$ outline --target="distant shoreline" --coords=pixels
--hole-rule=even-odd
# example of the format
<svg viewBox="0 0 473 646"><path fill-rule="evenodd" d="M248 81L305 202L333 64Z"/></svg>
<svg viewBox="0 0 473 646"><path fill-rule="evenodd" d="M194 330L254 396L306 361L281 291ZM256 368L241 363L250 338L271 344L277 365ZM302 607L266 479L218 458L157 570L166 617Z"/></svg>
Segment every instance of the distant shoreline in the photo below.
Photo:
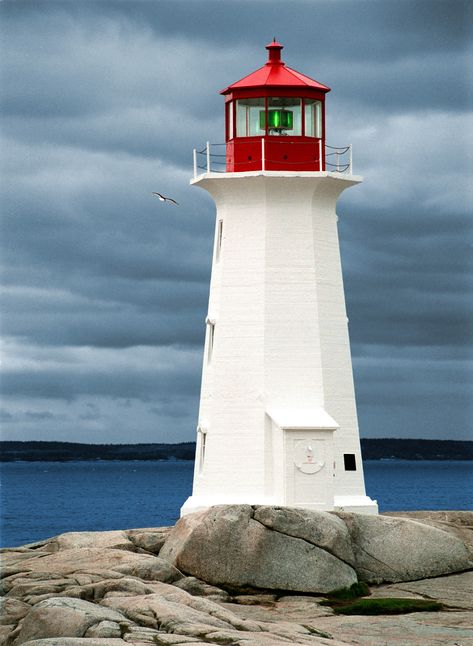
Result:
<svg viewBox="0 0 473 646"><path fill-rule="evenodd" d="M60 462L79 461L109 461L138 460L142 461L169 460L193 461L195 457L195 442L187 442L172 444L158 443L136 444L92 444L65 442L35 441L0 441L0 462L33 461L56 461ZM363 458L367 460L383 460L398 459L415 461L430 460L473 460L473 441L384 438L362 438L361 442Z"/></svg>

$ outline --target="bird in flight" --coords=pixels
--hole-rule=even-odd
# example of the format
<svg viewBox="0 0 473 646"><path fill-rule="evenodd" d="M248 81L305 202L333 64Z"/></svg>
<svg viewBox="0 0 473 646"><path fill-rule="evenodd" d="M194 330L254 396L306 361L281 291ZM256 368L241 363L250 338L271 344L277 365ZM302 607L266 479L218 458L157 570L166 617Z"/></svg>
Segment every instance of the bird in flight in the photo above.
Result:
<svg viewBox="0 0 473 646"><path fill-rule="evenodd" d="M169 197L167 197L163 195L158 192L152 192L152 196L153 195L157 196L160 201L165 202L170 202L176 205L179 205L177 201Z"/></svg>

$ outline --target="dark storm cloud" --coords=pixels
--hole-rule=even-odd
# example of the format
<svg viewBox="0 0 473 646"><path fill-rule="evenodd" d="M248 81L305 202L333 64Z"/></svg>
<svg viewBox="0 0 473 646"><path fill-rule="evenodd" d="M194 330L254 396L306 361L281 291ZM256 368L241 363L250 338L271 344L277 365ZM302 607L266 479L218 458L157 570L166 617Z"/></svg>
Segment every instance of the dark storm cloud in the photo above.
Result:
<svg viewBox="0 0 473 646"><path fill-rule="evenodd" d="M55 119L61 131L80 117L81 123L74 122L79 131L92 128L92 136L97 133L102 117L111 120L115 137L119 138L121 133L116 131L121 114L126 116L132 129L153 126L154 132L148 131L149 136L156 137L162 128L155 128L159 123L166 128L173 124L176 116L184 114L195 127L195 119L205 117L208 106L212 106L215 90L215 78L202 76L202 65L210 66L218 50L203 43L193 43L185 31L173 37L166 33L153 33L149 26L139 27L119 16L113 20L113 9L102 16L97 2L97 14L88 12L83 2L77 7L48 3L37 12L33 6L29 12L24 3L22 10L6 18L4 30L6 60L3 71L5 87L2 103L3 114L12 117L31 117L34 122L51 126ZM201 91L189 95L197 77ZM214 116L220 116L220 111L213 105Z"/></svg>
<svg viewBox="0 0 473 646"><path fill-rule="evenodd" d="M8 411L4 409L1 409L0 412L0 421L5 422L11 422L14 418L14 416Z"/></svg>
<svg viewBox="0 0 473 646"><path fill-rule="evenodd" d="M187 296L181 307L175 296L176 290L169 290L163 299L163 291L158 284L149 288L157 297L157 302L152 303L149 308L142 309L124 301L112 303L96 300L84 303L80 298L65 307L66 298L60 298L51 305L52 298L33 292L30 299L21 294L16 298L4 297L4 306L7 312L4 316L3 332L26 340L51 345L83 345L114 348L127 347L131 345L201 345L203 341L203 323L205 316L205 304L207 289L203 288ZM158 306L164 300L163 307Z"/></svg>
<svg viewBox="0 0 473 646"><path fill-rule="evenodd" d="M72 367L68 369L44 369L38 372L21 371L4 374L2 386L4 394L12 396L25 393L32 397L69 400L84 395L108 396L122 398L127 397L150 402L161 390L178 390L188 394L190 389L195 390L195 380L189 372L189 366L185 367L181 374L173 374L171 371L163 375L156 371L147 372L144 368L137 371L131 371L127 366L120 371L105 365L104 369L91 370L89 374L80 374Z"/></svg>
<svg viewBox="0 0 473 646"><path fill-rule="evenodd" d="M3 147L3 332L6 338L3 422L9 438L70 439L128 441L131 427L136 441L192 439L196 421L201 359L211 259L214 206L208 195L187 185L192 171L192 147L223 139L223 102L217 91L264 63L264 46L274 35L284 43L286 63L334 88L328 96L328 143L354 145L355 171L367 176L363 184L344 193L338 206L343 264L362 432L368 435L464 436L469 324L472 306L466 295L471 279L466 271L471 227L468 177L467 40L472 4L461 1L245 2L162 0L155 2L3 2L2 95ZM157 189L180 201L179 209L160 203L149 194Z"/></svg>
<svg viewBox="0 0 473 646"><path fill-rule="evenodd" d="M140 2L111 2L105 3L81 2L80 11L73 12L75 20L83 18L90 24L91 18L101 14L104 18L121 21L124 26L134 25L140 29L147 28L158 34L165 33L170 35L193 34L198 42L216 42L223 46L234 46L240 43L253 44L266 30L270 41L274 33L279 40L284 40L279 32L283 30L287 38L297 38L301 41L310 40L312 48L319 43L324 50L336 44L341 55L351 52L362 43L364 47L358 56L370 63L377 56L389 60L397 54L393 51L402 44L404 52L413 53L437 51L438 47L455 51L468 35L468 17L471 13L471 4L466 0L453 0L447 3L440 0L402 0L391 2L338 0L335 8L333 2L314 2L310 0L294 0L290 3L249 0L232 1L208 0L204 3L197 3L192 0L162 0L158 3ZM29 3L30 8L42 13L34 3Z"/></svg>
<svg viewBox="0 0 473 646"><path fill-rule="evenodd" d="M390 346L386 348L371 345L365 357L354 358L354 371L361 429L366 436L419 437L442 439L471 439L470 411L471 405L471 365L464 352L448 349L442 353L430 348L416 348L411 346L404 349Z"/></svg>
<svg viewBox="0 0 473 646"><path fill-rule="evenodd" d="M55 419L56 416L51 413L52 412L46 411L41 411L37 412L33 411L25 411L24 414L25 418L36 421L37 420L48 420Z"/></svg>
<svg viewBox="0 0 473 646"><path fill-rule="evenodd" d="M87 134L99 147L102 136L115 150L125 138L129 151L138 137L136 150L150 155L159 137L156 122L172 128L176 114L185 115L194 134L201 128L195 118L221 119L221 111L214 92L250 70L248 60L264 62L265 53L259 35L283 24L289 64L313 74L318 69L342 99L373 109L401 110L407 107L460 110L465 107L467 69L466 48L470 2L424 2L354 2L318 3L303 2L275 3L272 11L267 2L237 3L205 2L205 10L196 2L161 2L49 4L6 3L4 86L3 110L14 119L30 115L33 120L28 136L47 136L78 141ZM106 120L113 121L111 128L101 127ZM12 128L21 136L21 123ZM192 91L198 77L199 92ZM147 127L148 138L140 136Z"/></svg>
<svg viewBox="0 0 473 646"><path fill-rule="evenodd" d="M5 296L4 333L36 339L40 343L121 346L142 344L201 343L210 265L212 220L193 196L181 198L179 191L173 192L183 204L180 208L164 205L151 195L151 190L174 184L179 171L168 168L159 173L160 164L102 157L98 160L88 153L69 155L61 151L41 156L41 172L13 172L4 197L5 211L4 228L8 229L10 244L3 252L6 263L4 284L8 286ZM25 316L26 312L34 313L35 318Z"/></svg>
<svg viewBox="0 0 473 646"><path fill-rule="evenodd" d="M114 349L86 347L28 345L22 341L14 341L4 346L4 370L2 388L6 395L23 397L25 393L34 398L73 400L84 395L130 399L152 402L154 396L158 399L161 390L174 393L173 398L187 396L194 389L202 358L202 351L185 348L137 346L125 349L118 353Z"/></svg>
<svg viewBox="0 0 473 646"><path fill-rule="evenodd" d="M358 344L382 344L399 346L448 345L468 346L471 335L472 303L469 293L471 279L466 270L471 249L469 243L469 227L464 217L457 214L448 215L435 226L430 217L430 212L424 213L419 208L413 219L412 212L391 211L391 215L365 208L362 212L355 209L341 222L342 252L345 262L345 289L347 297L347 307L351 323L352 350L356 353ZM397 225L394 231L391 219L395 219Z"/></svg>

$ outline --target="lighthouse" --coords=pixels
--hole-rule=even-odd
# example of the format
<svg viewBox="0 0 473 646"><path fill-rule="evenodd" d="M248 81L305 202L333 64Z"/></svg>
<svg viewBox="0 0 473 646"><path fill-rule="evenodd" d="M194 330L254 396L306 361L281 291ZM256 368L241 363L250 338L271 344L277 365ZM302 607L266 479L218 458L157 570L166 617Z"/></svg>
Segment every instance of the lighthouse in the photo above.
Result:
<svg viewBox="0 0 473 646"><path fill-rule="evenodd" d="M337 227L336 203L341 192L363 181L352 173L351 147L340 149L327 146L325 134L325 99L330 88L286 66L281 57L282 45L275 41L266 46L269 58L261 68L225 88L225 143L209 145L194 154L194 178L190 183L209 192L216 205L215 235L204 353L193 490L181 510L181 516L217 504L259 504L291 506L314 510L341 510L377 514L377 503L366 496L363 473Z"/></svg>

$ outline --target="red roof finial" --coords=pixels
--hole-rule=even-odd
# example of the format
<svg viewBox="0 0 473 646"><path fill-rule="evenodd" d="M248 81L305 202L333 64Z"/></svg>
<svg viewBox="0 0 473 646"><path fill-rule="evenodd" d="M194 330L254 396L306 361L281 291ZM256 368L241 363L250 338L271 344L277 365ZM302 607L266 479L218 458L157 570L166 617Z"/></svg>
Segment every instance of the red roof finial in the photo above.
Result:
<svg viewBox="0 0 473 646"><path fill-rule="evenodd" d="M266 49L268 50L269 55L268 60L266 64L269 65L285 65L281 60L281 51L284 46L277 42L275 37L270 44L266 45Z"/></svg>
<svg viewBox="0 0 473 646"><path fill-rule="evenodd" d="M231 93L235 93L235 99L240 91L249 88L269 88L282 87L303 89L309 91L315 90L319 92L329 92L330 88L288 67L281 59L281 51L284 47L274 39L272 42L265 46L269 54L268 61L260 68L224 89L220 93L226 95Z"/></svg>

